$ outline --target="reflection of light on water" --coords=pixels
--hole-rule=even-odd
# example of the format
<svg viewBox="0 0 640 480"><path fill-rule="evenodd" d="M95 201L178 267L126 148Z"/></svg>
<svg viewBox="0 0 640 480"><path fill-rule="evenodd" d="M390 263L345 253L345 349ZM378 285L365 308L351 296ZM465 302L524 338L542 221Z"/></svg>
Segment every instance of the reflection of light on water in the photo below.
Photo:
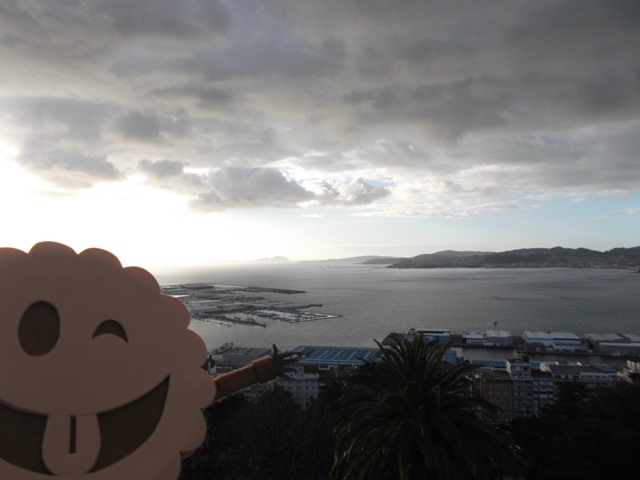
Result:
<svg viewBox="0 0 640 480"><path fill-rule="evenodd" d="M577 334L618 332L639 333L636 319L640 303L637 292L640 287L640 275L624 271L608 270L556 269L522 270L407 270L367 268L341 269L322 269L301 265L292 265L287 268L217 269L182 281L215 281L221 283L304 289L307 293L295 296L296 302L323 305L321 312L340 314L340 318L291 323L268 319L266 328L211 325L195 326L208 344L215 346L227 341L240 345L267 347L273 343L291 348L300 345L329 345L351 347L375 347L373 340L382 340L390 331L405 332L410 328L448 328L454 331L484 331L493 327L519 335L525 330L570 331ZM465 356L477 359L481 352L472 349ZM497 357L509 356L509 352L499 351ZM510 299L505 301L494 296Z"/></svg>

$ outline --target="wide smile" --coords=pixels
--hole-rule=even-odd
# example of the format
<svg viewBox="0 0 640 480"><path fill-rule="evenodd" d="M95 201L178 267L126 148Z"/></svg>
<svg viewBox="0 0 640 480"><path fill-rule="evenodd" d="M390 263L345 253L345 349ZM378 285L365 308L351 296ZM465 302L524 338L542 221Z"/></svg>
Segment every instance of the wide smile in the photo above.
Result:
<svg viewBox="0 0 640 480"><path fill-rule="evenodd" d="M101 447L97 459L86 473L99 471L117 462L131 454L147 440L155 430L162 417L169 387L170 376L167 376L163 381L146 394L123 406L97 414ZM37 473L55 475L43 462L43 442L49 417L45 414L35 414L17 410L0 402L0 458L17 467ZM69 455L75 451L76 441L75 432L72 432L69 444Z"/></svg>

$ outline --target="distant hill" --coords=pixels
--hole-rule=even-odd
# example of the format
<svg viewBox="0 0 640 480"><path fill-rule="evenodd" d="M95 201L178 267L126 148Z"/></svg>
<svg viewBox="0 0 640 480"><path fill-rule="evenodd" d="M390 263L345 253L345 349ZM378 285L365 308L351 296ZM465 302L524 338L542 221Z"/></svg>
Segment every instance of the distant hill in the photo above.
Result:
<svg viewBox="0 0 640 480"><path fill-rule="evenodd" d="M373 255L367 255L363 256L349 257L337 259L311 260L305 260L298 263L319 263L342 264L360 264L383 263L390 264L398 261L403 259L399 258L396 258L392 261L380 262L377 260L384 259L388 259L392 257L385 257Z"/></svg>
<svg viewBox="0 0 640 480"><path fill-rule="evenodd" d="M430 254L423 254L391 264L388 268L535 268L557 267L588 268L629 269L640 270L640 246L629 248L616 248L605 252L601 252L584 248L573 249L560 247L548 248L529 248L513 250L502 252L458 252L449 250Z"/></svg>
<svg viewBox="0 0 640 480"><path fill-rule="evenodd" d="M394 257L382 256L380 257L372 258L372 259L362 262L363 264L374 265L393 264L410 259L405 257Z"/></svg>
<svg viewBox="0 0 640 480"><path fill-rule="evenodd" d="M446 251L441 251L433 253L433 255L451 257L458 258L475 256L489 254L494 252L469 251L464 251L444 250Z"/></svg>
<svg viewBox="0 0 640 480"><path fill-rule="evenodd" d="M250 263L270 264L281 263L288 263L292 262L287 258L282 256L276 256L272 257L265 257L247 262Z"/></svg>

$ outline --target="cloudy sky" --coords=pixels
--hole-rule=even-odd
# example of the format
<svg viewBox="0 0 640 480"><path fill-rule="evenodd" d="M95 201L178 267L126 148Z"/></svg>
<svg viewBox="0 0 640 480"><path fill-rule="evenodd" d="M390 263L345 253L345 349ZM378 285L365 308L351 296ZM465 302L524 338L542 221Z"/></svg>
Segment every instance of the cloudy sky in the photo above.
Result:
<svg viewBox="0 0 640 480"><path fill-rule="evenodd" d="M527 1L321 0L0 0L0 195L2 214L1 245L27 249L40 240L58 240L78 250L95 245L115 252L124 263L153 267L283 255L293 260L343 257L365 254L406 256L446 249L502 250L521 247L580 246L599 250L640 245L640 2L633 0Z"/></svg>

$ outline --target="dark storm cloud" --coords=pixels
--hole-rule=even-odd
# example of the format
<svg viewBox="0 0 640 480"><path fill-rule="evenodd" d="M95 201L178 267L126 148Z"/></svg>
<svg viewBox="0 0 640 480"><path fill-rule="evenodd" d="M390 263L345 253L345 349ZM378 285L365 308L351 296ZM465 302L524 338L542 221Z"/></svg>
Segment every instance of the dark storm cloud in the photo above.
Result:
<svg viewBox="0 0 640 480"><path fill-rule="evenodd" d="M92 179L123 178L130 172L144 171L150 182L182 194L192 191L198 208L219 209L265 205L349 204L416 202L440 192L450 198L477 196L472 203L486 205L502 192L527 194L552 189L601 191L638 189L637 138L640 138L640 2L621 0L458 1L390 0L235 0L59 0L6 0L0 3L0 53L4 61L0 77L0 120L3 130L19 147L23 164L29 156L51 169L37 173L52 182L51 171L73 171L76 175L67 187L91 185Z"/></svg>
<svg viewBox="0 0 640 480"><path fill-rule="evenodd" d="M225 32L231 24L231 17L229 12L219 0L182 0L178 3L174 0L88 0L95 5L95 12L106 14L117 32L127 36L150 35L162 37L167 36L181 38L199 35L208 35Z"/></svg>
<svg viewBox="0 0 640 480"><path fill-rule="evenodd" d="M190 119L182 112L173 113L167 112L128 110L117 115L114 119L112 125L112 130L120 136L126 139L135 140L145 142L157 142L166 136L173 136L180 137L188 134L190 127Z"/></svg>
<svg viewBox="0 0 640 480"><path fill-rule="evenodd" d="M160 120L157 115L133 111L125 114L116 119L114 126L115 131L125 137L132 139L136 139L146 141L155 141L159 139L161 130Z"/></svg>
<svg viewBox="0 0 640 480"><path fill-rule="evenodd" d="M184 171L184 167L183 163L179 161L163 159L156 161L142 160L139 162L139 166L142 171L150 177L156 179L161 179L179 176Z"/></svg>
<svg viewBox="0 0 640 480"><path fill-rule="evenodd" d="M102 156L96 156L75 151L50 150L45 153L39 152L25 152L19 156L19 160L23 165L52 183L60 187L72 189L89 187L99 181L116 181L124 178L123 173L119 171L115 165Z"/></svg>
<svg viewBox="0 0 640 480"><path fill-rule="evenodd" d="M96 102L72 99L48 98L24 98L5 102L5 114L11 118L11 126L22 139L21 153L15 160L35 174L60 187L71 189L89 187L99 181L114 181L124 179L125 173L103 153L96 153L94 146L101 142L105 120L109 114L109 106Z"/></svg>
<svg viewBox="0 0 640 480"><path fill-rule="evenodd" d="M54 96L33 97L17 98L3 102L5 115L11 116L13 125L24 131L30 131L30 137L39 139L50 136L66 140L75 140L95 143L101 139L104 124L110 113L110 106L93 99L71 98L58 98Z"/></svg>
<svg viewBox="0 0 640 480"><path fill-rule="evenodd" d="M336 42L328 40L319 45L315 45L304 40L295 38L283 39L282 32L266 33L259 43L251 37L243 40L239 39L231 50L217 44L209 45L190 56L176 61L173 68L189 71L209 80L225 80L261 77L266 76L265 81L269 80L268 75L296 83L303 78L321 77L336 71L343 60L344 52Z"/></svg>
<svg viewBox="0 0 640 480"><path fill-rule="evenodd" d="M206 185L207 191L200 193L193 202L194 206L203 210L218 211L233 208L242 208L266 206L279 207L290 207L312 198L312 194L294 181L288 179L278 170L267 168L250 168L228 167L209 173L206 177Z"/></svg>
<svg viewBox="0 0 640 480"><path fill-rule="evenodd" d="M575 133L572 138L557 134L535 135L527 135L502 144L492 144L490 150L496 162L518 168L512 172L519 178L509 178L509 174L505 174L503 179L512 185L543 184L553 188L559 188L567 186L597 188L602 185L609 185L613 188L633 189L640 185L640 161L638 155L640 146L639 125L635 124L624 128L612 127L597 129L588 129Z"/></svg>
<svg viewBox="0 0 640 480"><path fill-rule="evenodd" d="M391 86L372 91L354 91L346 95L344 101L359 108L363 115L363 120L370 124L393 125L401 123L408 124L421 124L443 138L457 138L466 132L494 128L506 125L507 121L504 115L513 97L510 91L503 90L500 95L492 96L492 91L498 90L499 86L489 79L467 79L462 82L455 82L445 85L423 85L408 89L396 86Z"/></svg>
<svg viewBox="0 0 640 480"><path fill-rule="evenodd" d="M153 95L163 98L176 100L182 102L186 102L205 110L224 108L227 109L232 108L233 104L238 100L238 96L232 87L220 87L198 84L181 85L172 86L156 90Z"/></svg>
<svg viewBox="0 0 640 480"><path fill-rule="evenodd" d="M389 194L389 190L383 186L375 186L360 178L343 183L322 181L314 186L314 191L309 190L277 169L260 167L225 167L204 173L187 172L182 161L165 160L156 161L143 160L139 162L139 170L144 173L151 184L157 187L179 192L192 198L191 203L197 209L207 211L221 211L236 208L275 207L296 207L305 202L321 205L333 205L352 206L367 205Z"/></svg>

